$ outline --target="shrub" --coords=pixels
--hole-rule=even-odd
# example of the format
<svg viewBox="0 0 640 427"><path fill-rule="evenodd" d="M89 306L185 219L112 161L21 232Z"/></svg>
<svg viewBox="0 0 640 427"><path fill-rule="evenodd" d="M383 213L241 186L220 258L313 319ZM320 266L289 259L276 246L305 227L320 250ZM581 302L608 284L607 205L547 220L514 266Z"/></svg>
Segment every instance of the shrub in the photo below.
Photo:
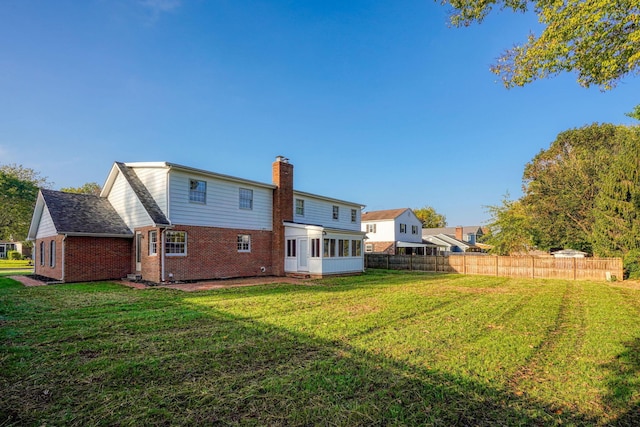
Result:
<svg viewBox="0 0 640 427"><path fill-rule="evenodd" d="M640 249L634 249L625 254L623 261L623 265L625 278L630 279L636 279L640 278Z"/></svg>
<svg viewBox="0 0 640 427"><path fill-rule="evenodd" d="M17 251L13 250L11 250L7 252L7 259L12 260L22 260L23 258L21 253Z"/></svg>

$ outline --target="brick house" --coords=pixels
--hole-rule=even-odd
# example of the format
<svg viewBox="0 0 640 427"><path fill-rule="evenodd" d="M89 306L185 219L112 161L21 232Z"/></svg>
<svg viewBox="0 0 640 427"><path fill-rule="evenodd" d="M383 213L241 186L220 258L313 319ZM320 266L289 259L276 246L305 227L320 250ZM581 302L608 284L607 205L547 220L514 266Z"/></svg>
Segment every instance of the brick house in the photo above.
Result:
<svg viewBox="0 0 640 427"><path fill-rule="evenodd" d="M117 279L132 275L151 282L184 281L240 277L297 275L319 277L327 275L360 273L364 270L363 239L360 224L362 205L355 203L297 191L293 187L293 165L280 155L272 165L272 185L165 162L141 163L114 163L99 196L67 193L43 189L39 192L28 236L34 243L35 273L64 282Z"/></svg>

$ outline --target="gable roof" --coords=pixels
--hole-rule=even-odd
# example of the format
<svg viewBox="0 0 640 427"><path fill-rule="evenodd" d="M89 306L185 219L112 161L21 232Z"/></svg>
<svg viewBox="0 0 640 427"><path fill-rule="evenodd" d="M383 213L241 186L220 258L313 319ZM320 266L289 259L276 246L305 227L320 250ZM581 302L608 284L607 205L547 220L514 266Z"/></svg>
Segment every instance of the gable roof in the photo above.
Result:
<svg viewBox="0 0 640 427"><path fill-rule="evenodd" d="M121 218L107 199L96 195L69 193L45 189L41 189L39 194L36 208L29 233L29 238L35 239L42 211L45 206L48 210L58 234L118 236L127 237L133 236L132 232ZM40 217L35 218L39 211Z"/></svg>
<svg viewBox="0 0 640 427"><path fill-rule="evenodd" d="M396 209L373 211L363 213L361 218L361 222L383 220L392 220L396 218L409 209L407 208L402 208Z"/></svg>
<svg viewBox="0 0 640 427"><path fill-rule="evenodd" d="M438 228L423 228L422 231L423 236L430 235L434 235L443 234L448 235L455 236L457 227L442 227ZM484 230L479 226L462 226L463 235L471 233L477 234L478 230L484 234Z"/></svg>
<svg viewBox="0 0 640 427"><path fill-rule="evenodd" d="M171 225L169 221L164 214L153 197L134 171L123 163L121 162L115 162L116 167L117 167L129 184L155 225Z"/></svg>

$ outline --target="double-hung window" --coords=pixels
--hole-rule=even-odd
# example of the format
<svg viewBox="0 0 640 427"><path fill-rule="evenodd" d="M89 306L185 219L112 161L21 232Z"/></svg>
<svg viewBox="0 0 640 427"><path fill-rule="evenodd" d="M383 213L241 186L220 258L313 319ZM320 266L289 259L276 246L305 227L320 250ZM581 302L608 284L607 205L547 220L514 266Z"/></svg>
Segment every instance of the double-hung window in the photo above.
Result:
<svg viewBox="0 0 640 427"><path fill-rule="evenodd" d="M367 233L376 233L376 224L367 224L366 231L367 229Z"/></svg>
<svg viewBox="0 0 640 427"><path fill-rule="evenodd" d="M357 210L355 209L351 209L351 222L354 223L357 221Z"/></svg>
<svg viewBox="0 0 640 427"><path fill-rule="evenodd" d="M237 237L237 251L240 252L251 252L251 236L247 234L239 234Z"/></svg>
<svg viewBox="0 0 640 427"><path fill-rule="evenodd" d="M187 236L186 232L180 231L165 231L165 253L168 255L186 255L187 251Z"/></svg>
<svg viewBox="0 0 640 427"><path fill-rule="evenodd" d="M252 210L253 208L253 190L249 189L241 188L239 190L239 208L241 209Z"/></svg>
<svg viewBox="0 0 640 427"><path fill-rule="evenodd" d="M195 203L199 203L206 204L206 182L200 180L190 179L189 196L189 201Z"/></svg>
<svg viewBox="0 0 640 427"><path fill-rule="evenodd" d="M406 224L402 224L401 222L400 227L400 233L406 233Z"/></svg>
<svg viewBox="0 0 640 427"><path fill-rule="evenodd" d="M339 206L333 205L332 210L332 216L333 220L338 220L339 218Z"/></svg>
<svg viewBox="0 0 640 427"><path fill-rule="evenodd" d="M412 234L418 234L418 226L416 225L412 225Z"/></svg>
<svg viewBox="0 0 640 427"><path fill-rule="evenodd" d="M300 216L304 216L304 200L302 199L296 199L295 202L295 214Z"/></svg>
<svg viewBox="0 0 640 427"><path fill-rule="evenodd" d="M148 234L149 240L149 255L157 255L157 231L153 230L149 232L149 236Z"/></svg>

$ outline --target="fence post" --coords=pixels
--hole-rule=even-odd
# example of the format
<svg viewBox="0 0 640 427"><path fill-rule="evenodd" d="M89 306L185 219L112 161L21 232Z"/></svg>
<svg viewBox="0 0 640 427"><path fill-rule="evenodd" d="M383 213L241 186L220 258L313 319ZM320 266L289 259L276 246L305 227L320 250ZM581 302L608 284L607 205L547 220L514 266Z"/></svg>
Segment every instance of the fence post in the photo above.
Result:
<svg viewBox="0 0 640 427"><path fill-rule="evenodd" d="M531 256L531 275L532 279L535 278L535 257L533 256Z"/></svg>
<svg viewBox="0 0 640 427"><path fill-rule="evenodd" d="M576 280L577 276L577 264L575 256L573 259L573 280Z"/></svg>
<svg viewBox="0 0 640 427"><path fill-rule="evenodd" d="M498 260L499 256L497 254L495 257L495 275L498 276Z"/></svg>
<svg viewBox="0 0 640 427"><path fill-rule="evenodd" d="M466 274L467 272L466 257L466 253L463 253L463 274L467 275Z"/></svg>
<svg viewBox="0 0 640 427"><path fill-rule="evenodd" d="M388 271L389 267L389 258L390 256L387 252L386 257L386 268Z"/></svg>
<svg viewBox="0 0 640 427"><path fill-rule="evenodd" d="M409 270L412 271L413 271L413 255L411 255L409 259L409 268L410 266Z"/></svg>

